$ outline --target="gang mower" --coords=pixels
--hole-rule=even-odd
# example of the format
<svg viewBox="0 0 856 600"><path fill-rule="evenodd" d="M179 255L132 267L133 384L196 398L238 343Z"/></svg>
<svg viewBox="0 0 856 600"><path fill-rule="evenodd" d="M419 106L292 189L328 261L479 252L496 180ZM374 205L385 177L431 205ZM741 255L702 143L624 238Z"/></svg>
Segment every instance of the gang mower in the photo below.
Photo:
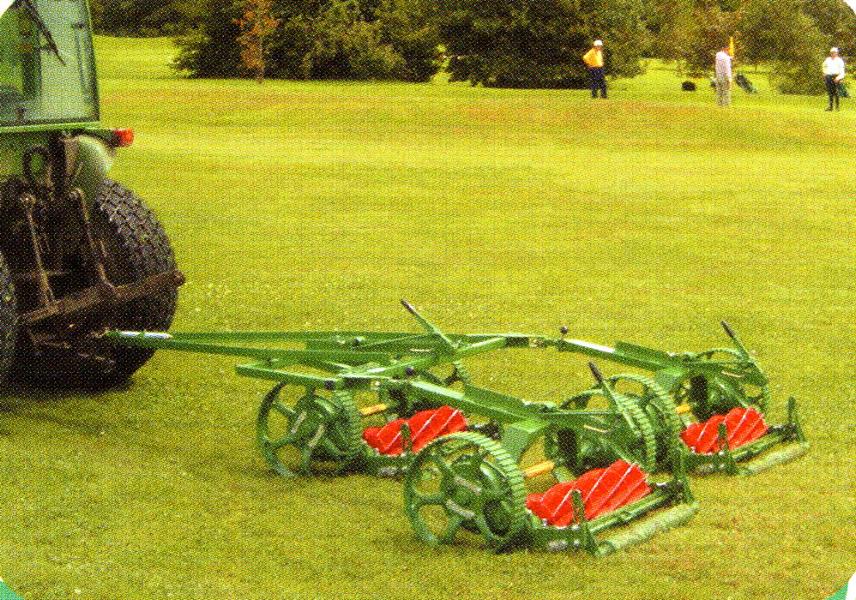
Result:
<svg viewBox="0 0 856 600"><path fill-rule="evenodd" d="M621 341L613 348L578 340L559 340L557 349L648 371L651 376L621 375L610 378L611 385L631 387L634 397L656 425L659 434L677 432L684 443L679 446L690 471L704 473L720 471L730 474L754 474L805 454L808 446L798 418L795 398L788 398L786 423L768 426L766 418L770 400L769 381L754 358L728 323L723 320L721 324L734 347L717 348L695 353L669 353ZM593 388L571 398L565 404L583 408L603 391L599 388ZM668 455L659 457L668 461Z"/></svg>
<svg viewBox="0 0 856 600"><path fill-rule="evenodd" d="M423 333L299 332L166 333L113 330L104 337L125 346L247 357L254 361L237 367L238 374L277 382L261 403L256 426L258 447L269 466L280 475L356 472L403 477L406 512L419 538L430 543L449 543L462 531L479 535L489 547L499 550L524 545L552 550L583 549L599 556L645 539L659 531L686 522L697 510L686 475L688 466L736 472L732 465L792 439L802 451L805 445L792 402L788 424L768 428L760 416L768 395L749 396L749 383L766 390L766 379L732 332L738 350L725 353L729 360L717 360L718 352L672 355L621 343L614 349L563 338L518 334L447 335L403 300L403 305L421 325ZM475 384L463 360L504 349L550 349L587 354L653 372L653 377L634 373L605 377L595 363L589 363L595 385L560 404L529 401ZM605 539L602 531L634 523ZM686 425L690 415L695 419L709 416L703 423ZM541 455L535 464L523 463L534 452ZM555 482L544 490L547 475Z"/></svg>
<svg viewBox="0 0 856 600"><path fill-rule="evenodd" d="M15 380L47 386L107 387L124 381L151 356L151 350L107 344L100 334L107 328L168 329L174 316L177 288L184 279L176 267L169 240L151 210L129 190L106 177L118 148L129 146L134 139L131 129L107 129L99 123L99 105L90 21L86 0L0 0L0 384L13 372Z"/></svg>

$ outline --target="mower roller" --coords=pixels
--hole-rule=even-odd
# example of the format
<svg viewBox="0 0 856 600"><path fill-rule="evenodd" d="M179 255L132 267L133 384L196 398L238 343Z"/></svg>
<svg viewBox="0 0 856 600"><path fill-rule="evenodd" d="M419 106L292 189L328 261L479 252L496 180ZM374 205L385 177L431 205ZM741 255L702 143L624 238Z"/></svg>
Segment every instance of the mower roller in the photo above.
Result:
<svg viewBox="0 0 856 600"><path fill-rule="evenodd" d="M651 419L633 398L617 393L593 363L589 365L607 402L602 408L562 408L550 403L534 403L475 385L461 361L468 357L502 349L543 348L556 344L543 337L514 334L446 335L423 317L409 304L402 302L426 331L422 333L329 332L315 333L191 333L108 332L107 338L122 345L248 357L256 361L236 367L239 374L278 382L262 401L257 420L257 439L261 453L272 469L282 475L353 471L379 475L404 475L405 509L418 537L429 543L450 543L460 531L480 535L488 547L498 550L524 545L552 550L583 549L600 556L687 521L697 510L685 473L678 432L658 436ZM545 460L525 468L520 466L524 453L540 442ZM557 482L552 488L527 495L525 481L539 481L551 474ZM628 524L644 516L648 518L602 540L602 531ZM670 456L666 473L652 474L660 454ZM356 396L370 399L357 406Z"/></svg>

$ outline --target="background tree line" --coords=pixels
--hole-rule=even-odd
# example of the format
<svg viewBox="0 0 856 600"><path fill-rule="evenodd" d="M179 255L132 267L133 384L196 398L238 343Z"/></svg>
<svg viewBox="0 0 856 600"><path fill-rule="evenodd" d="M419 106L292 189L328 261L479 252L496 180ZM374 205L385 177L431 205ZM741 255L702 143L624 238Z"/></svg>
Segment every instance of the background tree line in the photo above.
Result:
<svg viewBox="0 0 856 600"><path fill-rule="evenodd" d="M847 56L856 53L856 16L842 0L159 0L91 0L97 30L116 35L176 35L179 48L176 67L194 77L229 77L247 75L299 79L393 79L425 82L445 66L452 79L499 87L577 87L585 84L586 74L580 56L596 36L607 40L607 71L611 75L632 76L641 72L641 58L648 57L676 61L682 73L698 76L710 73L714 51L735 35L738 64L768 65L775 85L785 93L820 93L819 62L830 45L840 45Z"/></svg>

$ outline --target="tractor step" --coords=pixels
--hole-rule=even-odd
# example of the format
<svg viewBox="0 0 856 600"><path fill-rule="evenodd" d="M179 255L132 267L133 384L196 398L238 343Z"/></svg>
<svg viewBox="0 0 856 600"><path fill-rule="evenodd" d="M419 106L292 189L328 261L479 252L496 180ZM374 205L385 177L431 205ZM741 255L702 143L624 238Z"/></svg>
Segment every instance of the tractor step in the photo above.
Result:
<svg viewBox="0 0 856 600"><path fill-rule="evenodd" d="M467 422L462 412L448 406L443 406L437 409L421 411L416 413L408 419L396 419L381 427L368 427L363 432L363 438L367 444L383 455L402 455L405 451L418 452L433 440L443 435L464 431L467 427ZM405 434L405 425L409 434Z"/></svg>
<svg viewBox="0 0 856 600"><path fill-rule="evenodd" d="M543 494L530 494L527 499L527 507L537 516L550 525L556 527L565 527L576 521L572 497L574 490L578 490L582 496L586 519L591 520L637 501L649 494L652 490L647 481L646 475L638 466L619 460L607 468L595 469L587 472L574 481L563 482L555 485Z"/></svg>
<svg viewBox="0 0 856 600"><path fill-rule="evenodd" d="M715 415L706 421L692 424L682 432L681 437L685 444L694 452L698 454L713 454L723 449L720 437L720 427L724 424L727 434L727 447L732 450L752 442L762 437L767 433L768 429L763 417L755 408L734 408L725 415Z"/></svg>

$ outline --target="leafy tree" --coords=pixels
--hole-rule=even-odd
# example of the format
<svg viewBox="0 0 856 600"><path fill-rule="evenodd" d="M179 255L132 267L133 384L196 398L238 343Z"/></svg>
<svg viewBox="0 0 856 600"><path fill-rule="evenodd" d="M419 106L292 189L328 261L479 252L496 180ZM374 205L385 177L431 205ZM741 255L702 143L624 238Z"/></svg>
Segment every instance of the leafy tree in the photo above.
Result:
<svg viewBox="0 0 856 600"><path fill-rule="evenodd" d="M746 0L742 12L740 27L742 36L745 60L751 64L771 63L771 80L783 93L820 93L823 88L819 69L826 41L812 18L802 12L801 0Z"/></svg>
<svg viewBox="0 0 856 600"><path fill-rule="evenodd" d="M682 37L677 53L683 71L694 76L700 76L709 73L713 70L715 55L723 46L728 45L730 37L735 34L739 20L739 14L732 11L723 10L722 5L716 1L708 0L697 2Z"/></svg>
<svg viewBox="0 0 856 600"><path fill-rule="evenodd" d="M503 87L583 87L588 78L581 57L595 37L606 39L606 68L608 74L632 76L640 72L639 62L646 33L641 19L643 7L642 0L444 0L439 4L438 16L440 37L446 48L452 80L467 80L474 84Z"/></svg>
<svg viewBox="0 0 856 600"><path fill-rule="evenodd" d="M819 30L826 38L827 46L839 46L846 55L856 53L856 13L841 0L801 0L802 11L811 18Z"/></svg>
<svg viewBox="0 0 856 600"><path fill-rule="evenodd" d="M417 0L383 0L378 9L378 18L381 23L381 39L392 47L403 59L401 78L408 81L423 82L430 80L442 67L442 55L440 51L440 39L436 25L436 3L432 0L425 1Z"/></svg>
<svg viewBox="0 0 856 600"><path fill-rule="evenodd" d="M166 0L159 2L148 0L90 0L90 7L94 23L97 31L115 35L138 36L171 35L184 31L192 22L200 18L205 4L199 0Z"/></svg>
<svg viewBox="0 0 856 600"><path fill-rule="evenodd" d="M196 27L176 40L180 52L174 61L175 69L188 72L192 77L233 77L239 74L241 65L240 48L237 42L241 30L237 24L241 16L240 7L232 0L207 0L203 18Z"/></svg>
<svg viewBox="0 0 856 600"><path fill-rule="evenodd" d="M320 14L314 23L314 43L310 51L304 58L308 76L312 78L351 79L390 79L398 76L402 68L403 61L389 45L382 42L380 34L380 25L373 12L368 15L362 11L357 0L333 0L328 8ZM370 16L371 21L364 20L366 16Z"/></svg>
<svg viewBox="0 0 856 600"><path fill-rule="evenodd" d="M419 0L272 0L271 15L280 24L264 39L269 51L266 55L265 70L269 77L304 79L397 79L413 81L428 81L440 68L439 38L432 22L428 1ZM181 51L176 63L178 68L200 77L237 76L241 52L239 41L242 32L234 26L225 25L222 21L235 11L229 0L209 0L209 16L190 34L178 41Z"/></svg>
<svg viewBox="0 0 856 600"><path fill-rule="evenodd" d="M243 15L236 21L241 31L237 39L238 43L241 48L240 56L243 68L255 77L256 81L261 84L264 80L266 64L268 56L269 38L279 24L279 20L272 16L272 0L243 0Z"/></svg>
<svg viewBox="0 0 856 600"><path fill-rule="evenodd" d="M650 55L668 60L678 60L681 55L681 50L685 44L688 32L691 26L694 6L693 0L646 0L645 15L645 24L650 36L650 42L649 49Z"/></svg>

